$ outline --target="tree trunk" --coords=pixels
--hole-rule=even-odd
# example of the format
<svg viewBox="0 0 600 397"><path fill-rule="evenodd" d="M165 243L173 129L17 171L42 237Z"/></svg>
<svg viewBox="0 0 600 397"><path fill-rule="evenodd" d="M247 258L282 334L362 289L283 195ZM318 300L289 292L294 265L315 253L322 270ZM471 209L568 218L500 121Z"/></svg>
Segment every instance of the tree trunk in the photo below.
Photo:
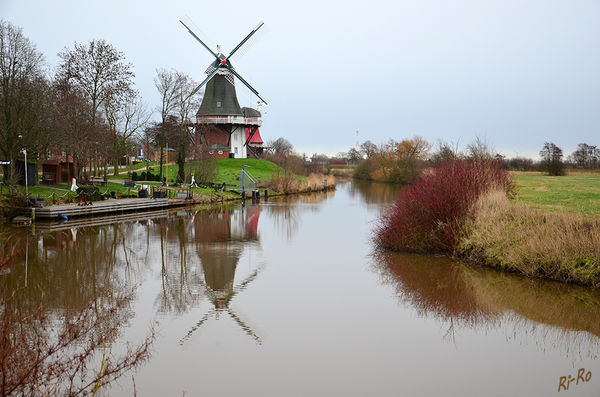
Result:
<svg viewBox="0 0 600 397"><path fill-rule="evenodd" d="M115 156L113 160L113 167L114 165L113 173L115 176L119 175L119 157L117 156Z"/></svg>
<svg viewBox="0 0 600 397"><path fill-rule="evenodd" d="M183 145L181 145L179 150L177 159L178 169L178 183L184 183L185 181L185 164L184 149Z"/></svg>
<svg viewBox="0 0 600 397"><path fill-rule="evenodd" d="M14 160L12 156L11 156L10 160L9 169L8 181L10 190L10 194L13 194L13 185L15 181L14 175L15 177L15 171Z"/></svg>
<svg viewBox="0 0 600 397"><path fill-rule="evenodd" d="M73 173L72 177L77 179L78 180L80 179L79 174L79 169L76 157L74 153L70 156L72 157L73 165ZM67 165L68 163L68 152L67 154ZM70 180L69 183L71 182Z"/></svg>
<svg viewBox="0 0 600 397"><path fill-rule="evenodd" d="M162 180L163 172L163 168L164 154L162 145L161 144L160 155L160 163L159 174Z"/></svg>

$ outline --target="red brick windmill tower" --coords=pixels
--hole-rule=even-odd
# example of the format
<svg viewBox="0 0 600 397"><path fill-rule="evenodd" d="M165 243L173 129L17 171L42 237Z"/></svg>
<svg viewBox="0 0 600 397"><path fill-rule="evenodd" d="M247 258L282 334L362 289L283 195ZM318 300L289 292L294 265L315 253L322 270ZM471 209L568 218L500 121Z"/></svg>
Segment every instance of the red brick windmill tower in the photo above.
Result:
<svg viewBox="0 0 600 397"><path fill-rule="evenodd" d="M196 115L196 128L199 147L205 157L221 158L234 157L239 158L258 157L259 153L255 148L257 143L262 143L259 131L261 114L258 110L246 107L241 108L238 101L235 88L235 77L239 80L265 104L267 103L254 88L236 72L229 59L263 26L262 22L254 29L226 56L219 51L221 47L217 46L217 52L211 50L183 21L179 21L188 31L215 59L208 67L206 71L207 76L192 93L190 97L206 84L205 93L200 107Z"/></svg>

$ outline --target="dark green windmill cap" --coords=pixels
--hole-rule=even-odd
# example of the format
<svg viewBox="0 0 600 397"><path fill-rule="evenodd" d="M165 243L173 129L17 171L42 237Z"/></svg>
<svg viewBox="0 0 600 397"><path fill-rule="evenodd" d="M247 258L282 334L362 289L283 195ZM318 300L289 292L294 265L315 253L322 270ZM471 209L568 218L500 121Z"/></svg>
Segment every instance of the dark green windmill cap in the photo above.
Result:
<svg viewBox="0 0 600 397"><path fill-rule="evenodd" d="M224 75L216 74L206 85L205 93L200 107L197 113L197 116L243 116L242 111L238 101L234 85L230 83Z"/></svg>

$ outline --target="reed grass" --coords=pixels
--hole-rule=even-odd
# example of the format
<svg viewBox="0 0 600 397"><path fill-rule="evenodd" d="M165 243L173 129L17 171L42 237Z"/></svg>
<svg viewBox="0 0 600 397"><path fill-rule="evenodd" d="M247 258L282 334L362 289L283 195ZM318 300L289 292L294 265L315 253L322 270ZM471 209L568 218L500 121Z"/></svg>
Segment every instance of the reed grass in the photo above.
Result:
<svg viewBox="0 0 600 397"><path fill-rule="evenodd" d="M314 174L310 174L307 178L299 179L296 175L288 173L279 173L273 175L267 185L270 190L277 193L286 194L309 192L327 190L335 187L335 177L330 175Z"/></svg>
<svg viewBox="0 0 600 397"><path fill-rule="evenodd" d="M545 278L600 287L600 217L580 214L570 214L546 211L533 208L518 202L511 202L504 191L491 191L481 196L473 207L474 215L466 222L463 237L458 245L457 254L485 265L518 272L527 276Z"/></svg>

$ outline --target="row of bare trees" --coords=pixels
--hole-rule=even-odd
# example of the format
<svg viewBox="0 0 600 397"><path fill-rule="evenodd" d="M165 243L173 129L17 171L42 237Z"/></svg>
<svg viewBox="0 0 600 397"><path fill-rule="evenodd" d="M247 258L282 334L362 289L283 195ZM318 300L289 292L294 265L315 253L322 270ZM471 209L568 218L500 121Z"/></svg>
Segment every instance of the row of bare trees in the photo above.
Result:
<svg viewBox="0 0 600 397"><path fill-rule="evenodd" d="M51 153L73 158L75 176L79 178L102 175L106 176L111 163L114 174L118 173L119 160L133 151L136 146L143 146L147 154L160 147L161 176L165 146L175 147L179 153L182 173L185 159L192 147L194 132L190 120L199 103L199 94L190 95L197 84L187 75L174 70L158 69L154 82L161 99L159 110L160 120L154 123L150 121L152 113L144 103L135 87L133 65L127 61L124 54L102 39L92 40L87 43L75 43L72 48L66 47L58 54L60 61L53 74L47 73L48 68L43 55L24 34L22 29L5 21L0 21L0 150L1 160L10 161L7 179L13 183L17 175L14 164L25 148L30 160L45 160Z"/></svg>
<svg viewBox="0 0 600 397"><path fill-rule="evenodd" d="M15 176L14 161L23 149L27 150L30 159L45 159L50 153L70 155L74 160L75 174L79 177L83 176L84 169L97 175L101 164L106 174L109 161L116 163L118 158L130 151L133 137L142 130L150 116L134 87L132 65L125 61L125 55L103 40L93 40L85 44L75 43L73 48L66 48L58 54L61 61L53 75L46 74L47 67L43 55L19 28L6 21L0 21L0 152L5 160L11 160L9 177Z"/></svg>

